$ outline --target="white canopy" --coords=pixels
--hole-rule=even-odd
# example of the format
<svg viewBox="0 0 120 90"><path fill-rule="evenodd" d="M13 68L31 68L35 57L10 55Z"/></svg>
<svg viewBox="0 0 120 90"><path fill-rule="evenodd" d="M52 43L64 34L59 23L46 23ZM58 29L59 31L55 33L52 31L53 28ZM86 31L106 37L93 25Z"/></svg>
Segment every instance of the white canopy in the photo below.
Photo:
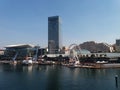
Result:
<svg viewBox="0 0 120 90"><path fill-rule="evenodd" d="M9 45L4 48L14 48L27 47L32 47L30 48L34 47L34 45L28 44L19 44L15 45Z"/></svg>

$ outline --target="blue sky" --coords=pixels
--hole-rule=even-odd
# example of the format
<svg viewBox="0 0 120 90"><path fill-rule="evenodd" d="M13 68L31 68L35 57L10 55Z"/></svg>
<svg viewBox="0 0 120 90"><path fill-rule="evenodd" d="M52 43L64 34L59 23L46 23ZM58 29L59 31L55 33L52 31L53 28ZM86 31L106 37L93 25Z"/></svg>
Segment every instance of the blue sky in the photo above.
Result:
<svg viewBox="0 0 120 90"><path fill-rule="evenodd" d="M23 44L25 43L37 45L38 44L42 47L47 47L48 35L48 17L50 16L54 16L58 15L61 17L62 21L62 27L63 44L64 46L68 46L73 43L77 43L78 44L88 41L105 42L109 44L114 44L116 39L120 39L120 0L0 0L0 47L3 47L7 45L16 44Z"/></svg>

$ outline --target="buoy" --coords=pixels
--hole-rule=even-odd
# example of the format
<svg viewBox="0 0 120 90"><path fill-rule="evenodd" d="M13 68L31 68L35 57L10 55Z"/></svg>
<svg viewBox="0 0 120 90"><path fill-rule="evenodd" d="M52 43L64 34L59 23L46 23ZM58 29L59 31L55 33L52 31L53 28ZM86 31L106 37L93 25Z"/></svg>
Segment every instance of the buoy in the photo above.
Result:
<svg viewBox="0 0 120 90"><path fill-rule="evenodd" d="M115 80L116 86L118 89L118 75L115 75Z"/></svg>

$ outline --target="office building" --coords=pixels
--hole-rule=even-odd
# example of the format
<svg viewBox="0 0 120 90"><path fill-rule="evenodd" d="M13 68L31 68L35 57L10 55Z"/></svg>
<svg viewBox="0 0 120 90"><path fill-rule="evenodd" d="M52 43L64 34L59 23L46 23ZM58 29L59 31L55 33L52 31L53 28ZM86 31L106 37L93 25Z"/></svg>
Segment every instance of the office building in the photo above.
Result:
<svg viewBox="0 0 120 90"><path fill-rule="evenodd" d="M116 45L119 46L120 46L120 39L116 39Z"/></svg>
<svg viewBox="0 0 120 90"><path fill-rule="evenodd" d="M58 16L51 16L53 17L48 17L48 53L51 54L58 54L61 48L61 28L60 17Z"/></svg>
<svg viewBox="0 0 120 90"><path fill-rule="evenodd" d="M120 52L120 39L116 39L115 51L118 52Z"/></svg>

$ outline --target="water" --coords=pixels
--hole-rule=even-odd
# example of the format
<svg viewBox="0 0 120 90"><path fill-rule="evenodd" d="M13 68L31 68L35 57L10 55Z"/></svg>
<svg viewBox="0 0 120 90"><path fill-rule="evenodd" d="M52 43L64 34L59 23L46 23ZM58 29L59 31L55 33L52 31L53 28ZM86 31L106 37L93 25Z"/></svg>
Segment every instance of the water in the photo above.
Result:
<svg viewBox="0 0 120 90"><path fill-rule="evenodd" d="M0 90L120 90L120 79L119 77L118 80L118 89L116 86L115 81L115 77L116 73L120 78L120 69L92 69L74 68L69 68L62 66L54 66L56 65L50 66L22 66L4 65L0 65Z"/></svg>

